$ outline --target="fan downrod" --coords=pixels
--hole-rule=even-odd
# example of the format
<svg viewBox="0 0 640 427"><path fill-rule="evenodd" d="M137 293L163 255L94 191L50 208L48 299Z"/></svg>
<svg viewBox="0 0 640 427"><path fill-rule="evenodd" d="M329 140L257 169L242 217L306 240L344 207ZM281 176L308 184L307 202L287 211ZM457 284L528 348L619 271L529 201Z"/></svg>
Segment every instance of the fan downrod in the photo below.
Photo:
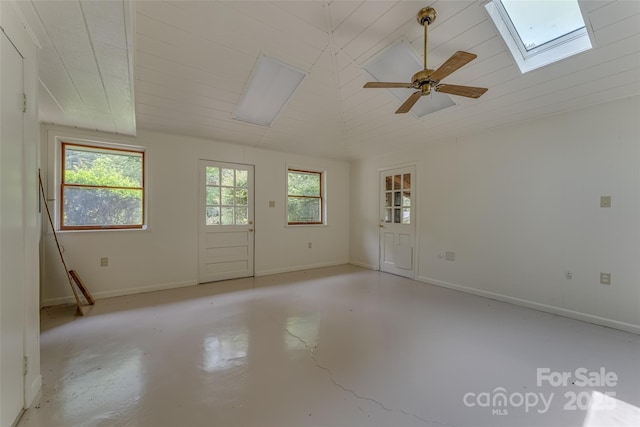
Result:
<svg viewBox="0 0 640 427"><path fill-rule="evenodd" d="M425 7L420 10L417 14L417 20L420 25L424 26L426 21L427 26L431 24L435 21L436 17L436 10L430 7Z"/></svg>

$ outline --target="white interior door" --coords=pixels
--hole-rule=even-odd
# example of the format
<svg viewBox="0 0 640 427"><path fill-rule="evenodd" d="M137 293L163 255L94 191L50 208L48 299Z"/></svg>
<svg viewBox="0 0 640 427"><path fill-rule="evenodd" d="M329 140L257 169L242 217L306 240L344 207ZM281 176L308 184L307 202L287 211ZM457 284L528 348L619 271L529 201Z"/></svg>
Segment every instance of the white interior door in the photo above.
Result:
<svg viewBox="0 0 640 427"><path fill-rule="evenodd" d="M411 278L415 277L414 255L415 241L415 220L416 216L415 207L415 166L382 171L380 175L380 222L379 226L380 252L380 270L387 272Z"/></svg>
<svg viewBox="0 0 640 427"><path fill-rule="evenodd" d="M254 166L201 160L199 167L200 179L199 202L199 283L254 276L253 178Z"/></svg>
<svg viewBox="0 0 640 427"><path fill-rule="evenodd" d="M2 67L0 86L1 111L0 124L0 280L0 426L11 426L21 413L24 406L24 377L23 373L24 347L24 238L23 187L23 58L4 33L0 31L1 44L0 49L1 54L0 63Z"/></svg>

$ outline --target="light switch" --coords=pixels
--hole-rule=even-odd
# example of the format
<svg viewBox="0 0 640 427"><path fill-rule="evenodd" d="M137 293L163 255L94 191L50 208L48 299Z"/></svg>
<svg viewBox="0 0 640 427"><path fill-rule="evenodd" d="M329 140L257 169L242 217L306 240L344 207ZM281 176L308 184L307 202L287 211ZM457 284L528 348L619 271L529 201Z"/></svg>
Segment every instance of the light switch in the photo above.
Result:
<svg viewBox="0 0 640 427"><path fill-rule="evenodd" d="M611 196L601 196L600 203L600 207L603 208L610 208L611 206Z"/></svg>
<svg viewBox="0 0 640 427"><path fill-rule="evenodd" d="M445 257L446 261L455 261L455 252L450 251L446 251L448 252L445 252Z"/></svg>

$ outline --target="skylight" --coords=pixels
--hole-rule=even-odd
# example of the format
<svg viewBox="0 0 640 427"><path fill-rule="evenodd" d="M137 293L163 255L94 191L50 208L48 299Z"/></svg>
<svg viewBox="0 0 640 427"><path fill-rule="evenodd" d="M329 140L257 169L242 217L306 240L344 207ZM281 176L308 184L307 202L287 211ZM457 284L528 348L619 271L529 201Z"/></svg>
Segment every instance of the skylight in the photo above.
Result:
<svg viewBox="0 0 640 427"><path fill-rule="evenodd" d="M493 0L484 5L500 33L503 37L522 73L550 64L591 48L592 46L579 5L577 0L534 1L512 0Z"/></svg>
<svg viewBox="0 0 640 427"><path fill-rule="evenodd" d="M385 49L363 67L376 81L397 82L409 82L414 73L422 69L423 66L409 46L408 42L402 40ZM446 94L432 91L430 95L421 97L410 112L417 117L422 117L433 113L456 105L454 101ZM405 101L416 89L400 89L387 89L389 93L400 101L399 105Z"/></svg>
<svg viewBox="0 0 640 427"><path fill-rule="evenodd" d="M258 61L244 93L232 118L261 126L270 126L280 113L285 105L306 76L306 73L282 62L266 56L261 56Z"/></svg>

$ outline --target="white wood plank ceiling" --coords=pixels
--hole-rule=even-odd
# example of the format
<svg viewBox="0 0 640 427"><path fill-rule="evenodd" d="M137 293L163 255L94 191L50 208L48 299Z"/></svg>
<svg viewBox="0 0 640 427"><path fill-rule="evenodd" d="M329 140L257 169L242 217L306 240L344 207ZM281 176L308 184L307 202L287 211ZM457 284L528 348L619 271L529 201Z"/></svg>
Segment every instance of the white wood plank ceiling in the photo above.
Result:
<svg viewBox="0 0 640 427"><path fill-rule="evenodd" d="M285 151L337 158L355 159L399 149L404 146L420 144L565 111L640 93L640 2L635 0L580 1L596 40L594 49L549 66L521 75L484 8L483 1L230 1L135 1L135 123L127 123L133 96L124 94L123 88L131 58L120 50L131 42L126 31L126 3L105 1L92 2L81 0L60 6L58 1L30 3L45 30L40 80L52 96L44 102L43 120L84 127L131 133L136 127ZM453 97L458 106L423 118L394 114L400 103L385 90L361 88L370 78L361 67L376 54L402 37L409 40L417 55L422 58L422 28L415 22L416 11L429 4L437 10L437 19L429 28L429 65L436 68L458 49L477 54L479 58L447 78L447 83L489 87L489 91L479 100ZM264 53L307 71L309 75L271 128L250 125L231 118L259 55ZM88 68L98 71L99 78L90 78ZM68 79L59 78L60 69L67 73ZM82 26L87 34L82 42Z"/></svg>
<svg viewBox="0 0 640 427"><path fill-rule="evenodd" d="M133 59L134 49L133 16L131 4L122 0L104 1L77 0L73 1L21 1L16 3L20 12L25 18L35 39L40 46L39 67L39 115L41 121L65 125L131 135L135 134Z"/></svg>

